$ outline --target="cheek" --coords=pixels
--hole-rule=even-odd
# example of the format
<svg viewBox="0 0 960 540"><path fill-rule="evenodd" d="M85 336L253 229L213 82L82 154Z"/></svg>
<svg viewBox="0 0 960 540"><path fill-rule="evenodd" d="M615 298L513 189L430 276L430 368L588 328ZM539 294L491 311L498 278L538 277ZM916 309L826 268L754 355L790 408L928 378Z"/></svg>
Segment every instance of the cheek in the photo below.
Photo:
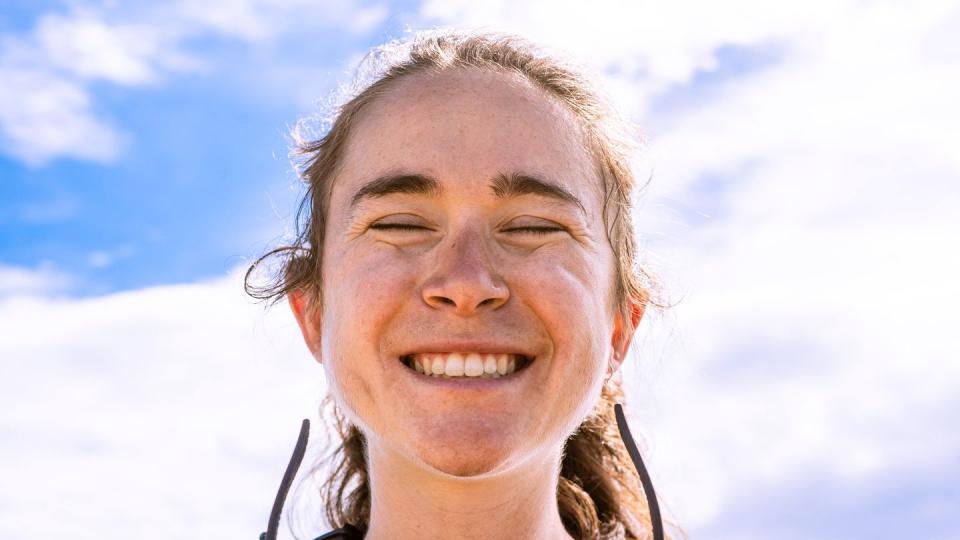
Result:
<svg viewBox="0 0 960 540"><path fill-rule="evenodd" d="M324 321L331 326L329 335L337 337L339 341L352 342L353 347L364 344L356 342L356 337L376 334L402 301L407 298L414 283L415 269L390 252L392 248L370 249L366 247L362 249L352 249L331 253L324 263ZM368 345L374 342L365 341Z"/></svg>
<svg viewBox="0 0 960 540"><path fill-rule="evenodd" d="M564 307L568 313L595 316L607 310L610 285L608 265L601 255L581 250L564 250L558 249L535 254L524 259L515 261L512 267L516 272L517 281L525 287L534 286L543 292L537 296L544 301Z"/></svg>
<svg viewBox="0 0 960 540"><path fill-rule="evenodd" d="M364 408L362 401L375 400L373 388L382 383L383 361L382 351L385 330L411 292L414 274L413 269L380 250L354 249L330 253L324 263L324 280L321 341L323 361L331 384L339 388L342 397L348 398L351 407L356 410Z"/></svg>
<svg viewBox="0 0 960 540"><path fill-rule="evenodd" d="M572 350L557 350L561 356L574 355L589 365L581 365L581 369L588 369L591 362L601 361L609 345L612 322L609 301L611 284L610 266L603 254L592 253L582 250L553 250L519 261L513 266L515 287L523 300L546 322L557 346Z"/></svg>
<svg viewBox="0 0 960 540"><path fill-rule="evenodd" d="M544 410L555 411L544 430L569 436L590 413L600 395L609 357L612 353L611 340L613 328L613 320L608 299L612 282L609 269L602 254L575 251L569 252L545 253L516 264L514 277L515 289L519 296L544 324L555 347L548 368L544 370L537 386L543 389Z"/></svg>

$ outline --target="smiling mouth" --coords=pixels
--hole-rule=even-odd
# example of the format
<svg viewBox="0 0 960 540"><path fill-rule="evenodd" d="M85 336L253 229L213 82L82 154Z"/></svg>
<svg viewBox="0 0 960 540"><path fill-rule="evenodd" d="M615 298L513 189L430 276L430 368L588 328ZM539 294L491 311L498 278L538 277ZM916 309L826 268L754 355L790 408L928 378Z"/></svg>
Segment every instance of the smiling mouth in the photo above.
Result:
<svg viewBox="0 0 960 540"><path fill-rule="evenodd" d="M400 360L407 368L428 376L439 378L469 378L485 379L505 377L524 369L532 363L533 358L518 354L500 353L420 353L401 356Z"/></svg>

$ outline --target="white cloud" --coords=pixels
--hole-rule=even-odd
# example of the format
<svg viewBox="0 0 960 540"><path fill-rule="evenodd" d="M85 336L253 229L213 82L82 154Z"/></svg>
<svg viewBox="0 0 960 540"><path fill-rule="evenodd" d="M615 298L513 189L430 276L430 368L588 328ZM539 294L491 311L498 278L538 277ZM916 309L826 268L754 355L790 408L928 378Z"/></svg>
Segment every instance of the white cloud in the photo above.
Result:
<svg viewBox="0 0 960 540"><path fill-rule="evenodd" d="M601 73L614 74L606 83L621 98L621 106L633 114L644 114L651 97L674 86L688 83L697 72L715 69L717 49L723 45L765 44L786 39L841 10L843 5L824 0L774 8L766 4L752 0L712 3L693 0L669 2L611 0L584 2L537 0L522 2L499 0L481 3L461 1L427 0L420 10L425 23L453 24L518 32L544 44L571 52Z"/></svg>
<svg viewBox="0 0 960 540"><path fill-rule="evenodd" d="M136 249L130 245L121 245L111 249L99 249L88 253L86 260L89 266L95 268L106 268L122 260L127 259L136 254Z"/></svg>
<svg viewBox="0 0 960 540"><path fill-rule="evenodd" d="M361 34L371 30L387 16L388 8L385 4L365 4L351 0L221 0L202 2L184 0L177 3L175 11L186 20L228 35L233 35L254 41L270 39L292 26L317 23L317 28L329 25L343 27L354 33Z"/></svg>
<svg viewBox="0 0 960 540"><path fill-rule="evenodd" d="M73 73L84 79L102 79L119 84L134 85L149 82L157 76L153 64L162 47L155 33L155 29L146 25L126 24L111 25L90 15L80 14L72 17L57 15L48 15L41 18L35 30L36 40L53 68Z"/></svg>
<svg viewBox="0 0 960 540"><path fill-rule="evenodd" d="M139 85L155 82L160 68L183 65L171 36L162 36L160 29L144 24L110 23L92 11L78 10L69 15L49 14L40 17L32 32L25 36L6 36L0 43L0 83L5 88L0 97L0 134L4 141L3 152L33 165L42 164L56 157L68 157L104 162L112 161L123 149L126 139L114 126L99 117L90 88L91 82L100 81L121 85Z"/></svg>
<svg viewBox="0 0 960 540"><path fill-rule="evenodd" d="M92 84L98 81L121 86L138 86L158 83L172 72L203 69L203 59L195 44L199 38L225 37L260 43L296 29L336 27L360 35L383 21L388 9L382 4L361 5L353 0L332 0L320 3L301 1L219 0L215 2L182 2L165 6L92 5L77 2L69 12L42 14L29 34L4 36L0 43L0 125L0 151L34 166L59 157L68 157L110 163L122 152L126 137L97 110Z"/></svg>
<svg viewBox="0 0 960 540"><path fill-rule="evenodd" d="M49 265L40 265L35 269L29 269L0 263L0 300L12 297L21 297L44 296L64 292L73 284L70 277Z"/></svg>
<svg viewBox="0 0 960 540"><path fill-rule="evenodd" d="M282 304L265 316L263 308L244 299L237 271L222 280L190 285L161 287L82 300L22 296L0 299L0 431L0 476L18 489L0 495L0 533L19 538L233 538L254 537L264 530L272 501L297 434L301 417L313 417L323 389L322 372L303 347L294 321ZM0 284L33 280L39 290L48 280L9 268L0 270Z"/></svg>
<svg viewBox="0 0 960 540"><path fill-rule="evenodd" d="M786 493L804 482L843 482L873 486L902 469L954 467L960 441L947 420L960 404L960 374L953 308L960 300L960 257L952 246L960 229L960 156L960 112L953 102L960 93L960 7L954 1L907 5L893 2L814 2L788 7L761 2L593 2L586 4L427 1L422 8L423 24L453 24L515 31L573 53L603 74L618 104L649 133L655 179L638 217L650 261L679 302L664 322L646 325L635 364L625 368L638 425L647 429L652 464L668 509L691 534L713 538L818 537L811 525L782 519L778 527L752 533L718 528L745 504L759 506L772 493ZM732 46L762 59L723 56ZM931 491L927 504L944 503Z"/></svg>
<svg viewBox="0 0 960 540"><path fill-rule="evenodd" d="M111 161L122 148L124 137L116 132L110 125L96 117L92 109L88 92L82 84L41 70L4 65L0 58L0 82L5 90L0 95L0 138L4 152L31 164L40 164L55 156L73 157L98 161Z"/></svg>

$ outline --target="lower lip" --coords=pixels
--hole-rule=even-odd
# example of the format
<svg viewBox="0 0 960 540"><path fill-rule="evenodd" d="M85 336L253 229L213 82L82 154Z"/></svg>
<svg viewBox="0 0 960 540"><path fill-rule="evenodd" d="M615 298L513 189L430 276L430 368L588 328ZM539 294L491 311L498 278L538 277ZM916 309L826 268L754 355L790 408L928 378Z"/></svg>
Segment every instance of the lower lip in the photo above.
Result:
<svg viewBox="0 0 960 540"><path fill-rule="evenodd" d="M461 390L493 390L507 387L526 378L527 374L535 364L536 358L520 370L507 375L503 375L497 378L467 377L437 377L423 374L406 366L398 359L393 359L394 363L409 377L418 383L438 389Z"/></svg>

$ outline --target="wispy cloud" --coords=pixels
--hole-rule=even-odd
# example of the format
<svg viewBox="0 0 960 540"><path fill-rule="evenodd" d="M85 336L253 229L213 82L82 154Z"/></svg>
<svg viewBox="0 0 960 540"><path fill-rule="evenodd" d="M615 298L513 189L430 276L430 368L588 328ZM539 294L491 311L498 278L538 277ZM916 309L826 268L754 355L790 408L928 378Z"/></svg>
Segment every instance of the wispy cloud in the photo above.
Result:
<svg viewBox="0 0 960 540"><path fill-rule="evenodd" d="M41 265L34 269L8 265L0 263L0 300L11 297L29 297L53 295L67 291L72 284L70 276L47 265Z"/></svg>
<svg viewBox="0 0 960 540"><path fill-rule="evenodd" d="M101 249L90 252L87 256L87 264L94 268L105 268L112 265L118 261L131 257L136 254L136 250L133 246L127 245L123 245L112 249Z"/></svg>
<svg viewBox="0 0 960 540"><path fill-rule="evenodd" d="M0 127L2 131L4 152L29 164L40 164L56 156L72 157L100 161L111 161L122 147L123 139L111 126L94 115L89 94L83 84L72 80L67 80L45 71L6 65L0 59L0 82L5 87L0 97Z"/></svg>
<svg viewBox="0 0 960 540"><path fill-rule="evenodd" d="M0 131L6 140L5 152L31 164L39 164L59 155L105 162L114 159L123 146L124 137L108 122L98 117L90 85L96 81L128 86L154 82L163 68L174 63L176 39L147 24L111 23L92 11L76 11L68 15L48 14L41 17L28 36L5 36L0 45L0 79L5 89L0 100Z"/></svg>
<svg viewBox="0 0 960 540"><path fill-rule="evenodd" d="M273 39L285 30L305 24L320 23L324 26L332 25L347 29L351 33L363 34L372 30L389 14L387 5L378 3L368 4L352 0L323 0L319 2L307 0L215 0L207 2L196 2L184 0L177 4L176 10L183 18L194 22L212 31L253 41Z"/></svg>
<svg viewBox="0 0 960 540"><path fill-rule="evenodd" d="M153 7L77 3L69 11L43 14L26 35L6 35L0 41L0 84L5 90L0 96L0 134L3 152L34 166L62 156L107 163L115 159L129 140L122 127L109 119L109 115L98 108L94 83L128 87L158 84L172 73L201 70L205 64L202 48L195 44L205 39L231 39L260 43L268 41L292 29L317 24L325 27L334 26L356 34L366 32L384 20L388 9L380 4L365 5L351 0L332 0L320 3L295 0L268 2L253 0L219 0L215 2L185 2Z"/></svg>

